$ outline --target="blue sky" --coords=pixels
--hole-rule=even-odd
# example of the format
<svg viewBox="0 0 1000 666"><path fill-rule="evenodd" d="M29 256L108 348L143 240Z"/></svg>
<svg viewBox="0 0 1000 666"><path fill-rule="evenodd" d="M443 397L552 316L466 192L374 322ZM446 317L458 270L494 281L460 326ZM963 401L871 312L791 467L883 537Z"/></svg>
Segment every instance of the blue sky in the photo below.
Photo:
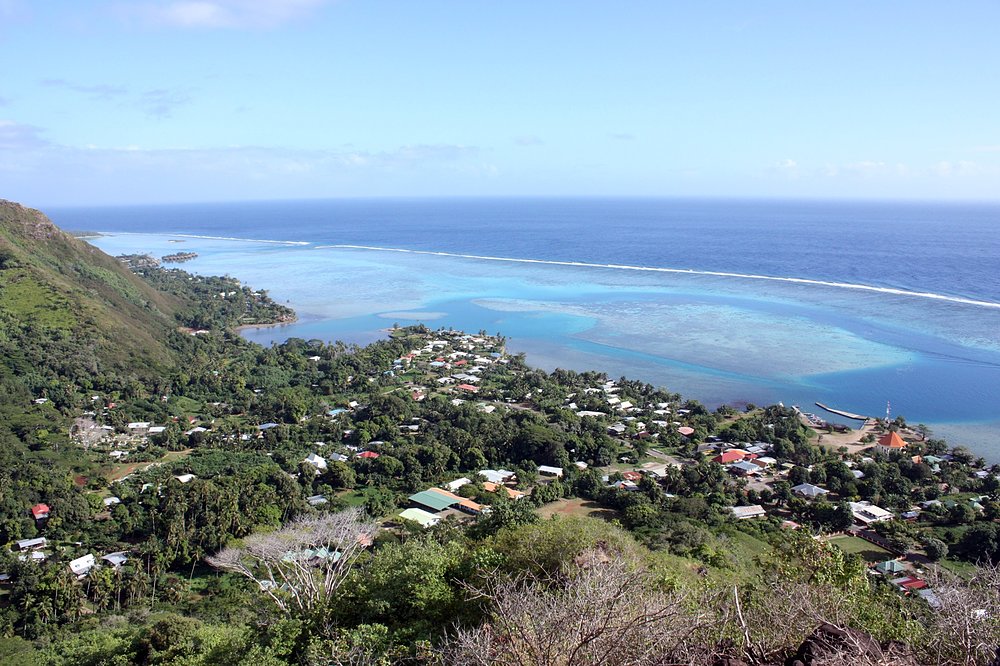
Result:
<svg viewBox="0 0 1000 666"><path fill-rule="evenodd" d="M1000 199L1000 3L990 2L600 2L585 0L190 0L74 1L0 0L0 196L38 206L364 196L590 195Z"/></svg>

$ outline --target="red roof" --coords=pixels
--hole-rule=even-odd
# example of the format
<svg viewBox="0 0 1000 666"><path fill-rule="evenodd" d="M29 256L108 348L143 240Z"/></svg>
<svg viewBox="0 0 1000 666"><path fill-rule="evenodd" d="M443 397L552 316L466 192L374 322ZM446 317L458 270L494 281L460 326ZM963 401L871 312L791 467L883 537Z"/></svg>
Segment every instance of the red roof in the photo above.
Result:
<svg viewBox="0 0 1000 666"><path fill-rule="evenodd" d="M906 442L895 432L890 432L878 439L878 445L888 448L895 449L902 449L907 446Z"/></svg>
<svg viewBox="0 0 1000 666"><path fill-rule="evenodd" d="M712 459L712 461L721 464L726 464L741 461L749 455L744 451L736 449L732 449Z"/></svg>
<svg viewBox="0 0 1000 666"><path fill-rule="evenodd" d="M682 426L677 429L677 432L683 436L689 436L695 433L695 429L688 426Z"/></svg>
<svg viewBox="0 0 1000 666"><path fill-rule="evenodd" d="M927 583L921 579L913 577L909 577L898 582L899 586L907 590L919 590L927 587Z"/></svg>
<svg viewBox="0 0 1000 666"><path fill-rule="evenodd" d="M456 366L461 366L466 365L468 361L464 359L462 359L454 362L455 367Z"/></svg>
<svg viewBox="0 0 1000 666"><path fill-rule="evenodd" d="M642 475L639 471L627 471L622 475L625 480L636 482L642 479Z"/></svg>
<svg viewBox="0 0 1000 666"><path fill-rule="evenodd" d="M50 507L43 503L39 503L31 508L31 512L33 516L36 520L47 518L50 512Z"/></svg>
<svg viewBox="0 0 1000 666"><path fill-rule="evenodd" d="M371 459L376 459L381 455L372 451L364 451L357 454L357 457L362 458Z"/></svg>
<svg viewBox="0 0 1000 666"><path fill-rule="evenodd" d="M468 384L461 384L456 387L462 390L475 393L480 389L476 386Z"/></svg>

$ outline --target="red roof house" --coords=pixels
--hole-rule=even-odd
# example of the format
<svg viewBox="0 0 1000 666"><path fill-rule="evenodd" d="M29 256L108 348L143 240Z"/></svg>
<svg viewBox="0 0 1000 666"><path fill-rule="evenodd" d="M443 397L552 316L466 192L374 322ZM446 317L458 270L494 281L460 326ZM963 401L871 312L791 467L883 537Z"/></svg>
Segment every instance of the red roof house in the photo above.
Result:
<svg viewBox="0 0 1000 666"><path fill-rule="evenodd" d="M737 449L731 449L713 458L712 461L721 464L728 464L741 461L748 457L749 454L745 451Z"/></svg>
<svg viewBox="0 0 1000 666"><path fill-rule="evenodd" d="M877 443L879 447L891 450L902 450L907 446L906 442L895 432L890 432L880 437Z"/></svg>
<svg viewBox="0 0 1000 666"><path fill-rule="evenodd" d="M381 454L371 451L364 451L357 454L357 458L373 459L377 459Z"/></svg>
<svg viewBox="0 0 1000 666"><path fill-rule="evenodd" d="M49 505L42 503L34 505L31 509L31 513L36 521L45 519L49 517L50 509Z"/></svg>
<svg viewBox="0 0 1000 666"><path fill-rule="evenodd" d="M456 387L461 390L473 393L477 393L480 389L476 386L468 384L460 384Z"/></svg>

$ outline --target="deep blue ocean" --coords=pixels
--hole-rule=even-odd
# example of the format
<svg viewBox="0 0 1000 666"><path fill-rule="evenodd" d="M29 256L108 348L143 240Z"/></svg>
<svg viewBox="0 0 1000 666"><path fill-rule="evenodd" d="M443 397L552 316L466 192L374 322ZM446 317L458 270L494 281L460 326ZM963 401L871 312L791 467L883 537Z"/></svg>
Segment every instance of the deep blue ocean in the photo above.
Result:
<svg viewBox="0 0 1000 666"><path fill-rule="evenodd" d="M814 400L866 415L897 414L1000 461L1000 204L579 198L575 199L415 199L275 202L46 210L62 228L109 233L91 242L112 254L144 250L160 256L183 248L200 254L185 270L233 275L296 307L301 322L287 327L247 332L247 337L267 344L290 336L368 342L396 322L500 332L533 363L548 368L596 369L650 381L710 404L781 401L815 410Z"/></svg>

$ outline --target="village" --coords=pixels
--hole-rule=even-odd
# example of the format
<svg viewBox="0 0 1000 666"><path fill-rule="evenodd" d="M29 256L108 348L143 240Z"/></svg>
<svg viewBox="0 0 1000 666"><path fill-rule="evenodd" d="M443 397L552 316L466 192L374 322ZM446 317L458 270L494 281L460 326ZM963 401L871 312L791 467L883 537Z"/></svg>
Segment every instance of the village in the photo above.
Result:
<svg viewBox="0 0 1000 666"><path fill-rule="evenodd" d="M402 534L443 524L474 524L498 502L526 503L551 515L557 507L582 507L576 490L584 477L599 478L605 503L628 504L628 495L658 494L668 502L682 494L676 489L686 471L712 472L729 503L716 506L736 524L767 520L781 530L805 530L816 539L864 557L871 572L905 595L918 595L933 607L937 602L925 574L944 556L881 527L904 523L919 531L961 505L972 511L971 521L992 506L988 493L967 492L968 488L996 487L997 472L941 449L931 453L920 436L889 423L867 423L850 448L823 446L815 423L800 413L776 408L768 417L755 407L742 413L728 408L713 415L702 407L644 385L574 374L568 380L544 382L517 357L507 354L503 338L442 330L404 329L391 331L393 339L406 341L410 348L362 377L346 376L343 383L362 388L327 401L319 413L303 414L297 423L257 422L249 412L234 419L228 404L220 400L200 404L196 413L178 413L167 422L122 421L122 405L104 396L92 396L93 408L80 416L72 431L76 444L107 464L109 483L93 488L94 520L111 520L119 505L146 501L169 484L190 484L198 478L189 464L191 453L207 447L228 450L264 449L302 489L303 499L311 511L337 510L348 497L366 501L382 486L392 488L390 501L374 511L383 529ZM438 482L420 484L409 493L401 481L406 450L419 444L435 424L420 408L434 404L474 412L497 423L512 416L529 416L558 424L568 420L599 447L578 458L560 442L536 459L494 459L481 455L466 456L494 464L437 473ZM44 561L56 549L72 574L82 579L97 567L120 568L131 556L126 543L109 552L83 552L73 544L51 544L44 535L51 508L43 502L29 509L41 535L10 544L21 560ZM919 465L921 502L888 492L861 493L868 468L903 461L909 470ZM387 415L370 413L370 401L390 397L405 402L401 419L372 437L371 424ZM788 432L812 432L813 442L789 449ZM736 437L752 419L758 438L740 442ZM302 362L315 368L325 362L322 354L307 354ZM345 476L359 479L353 490L343 488ZM871 500L874 494L894 503L889 508ZM323 440L305 441L314 432L325 433ZM923 487L934 487L933 497L923 494ZM777 426L787 436L771 437ZM179 399L163 395L164 405ZM185 408L197 405L184 397Z"/></svg>

